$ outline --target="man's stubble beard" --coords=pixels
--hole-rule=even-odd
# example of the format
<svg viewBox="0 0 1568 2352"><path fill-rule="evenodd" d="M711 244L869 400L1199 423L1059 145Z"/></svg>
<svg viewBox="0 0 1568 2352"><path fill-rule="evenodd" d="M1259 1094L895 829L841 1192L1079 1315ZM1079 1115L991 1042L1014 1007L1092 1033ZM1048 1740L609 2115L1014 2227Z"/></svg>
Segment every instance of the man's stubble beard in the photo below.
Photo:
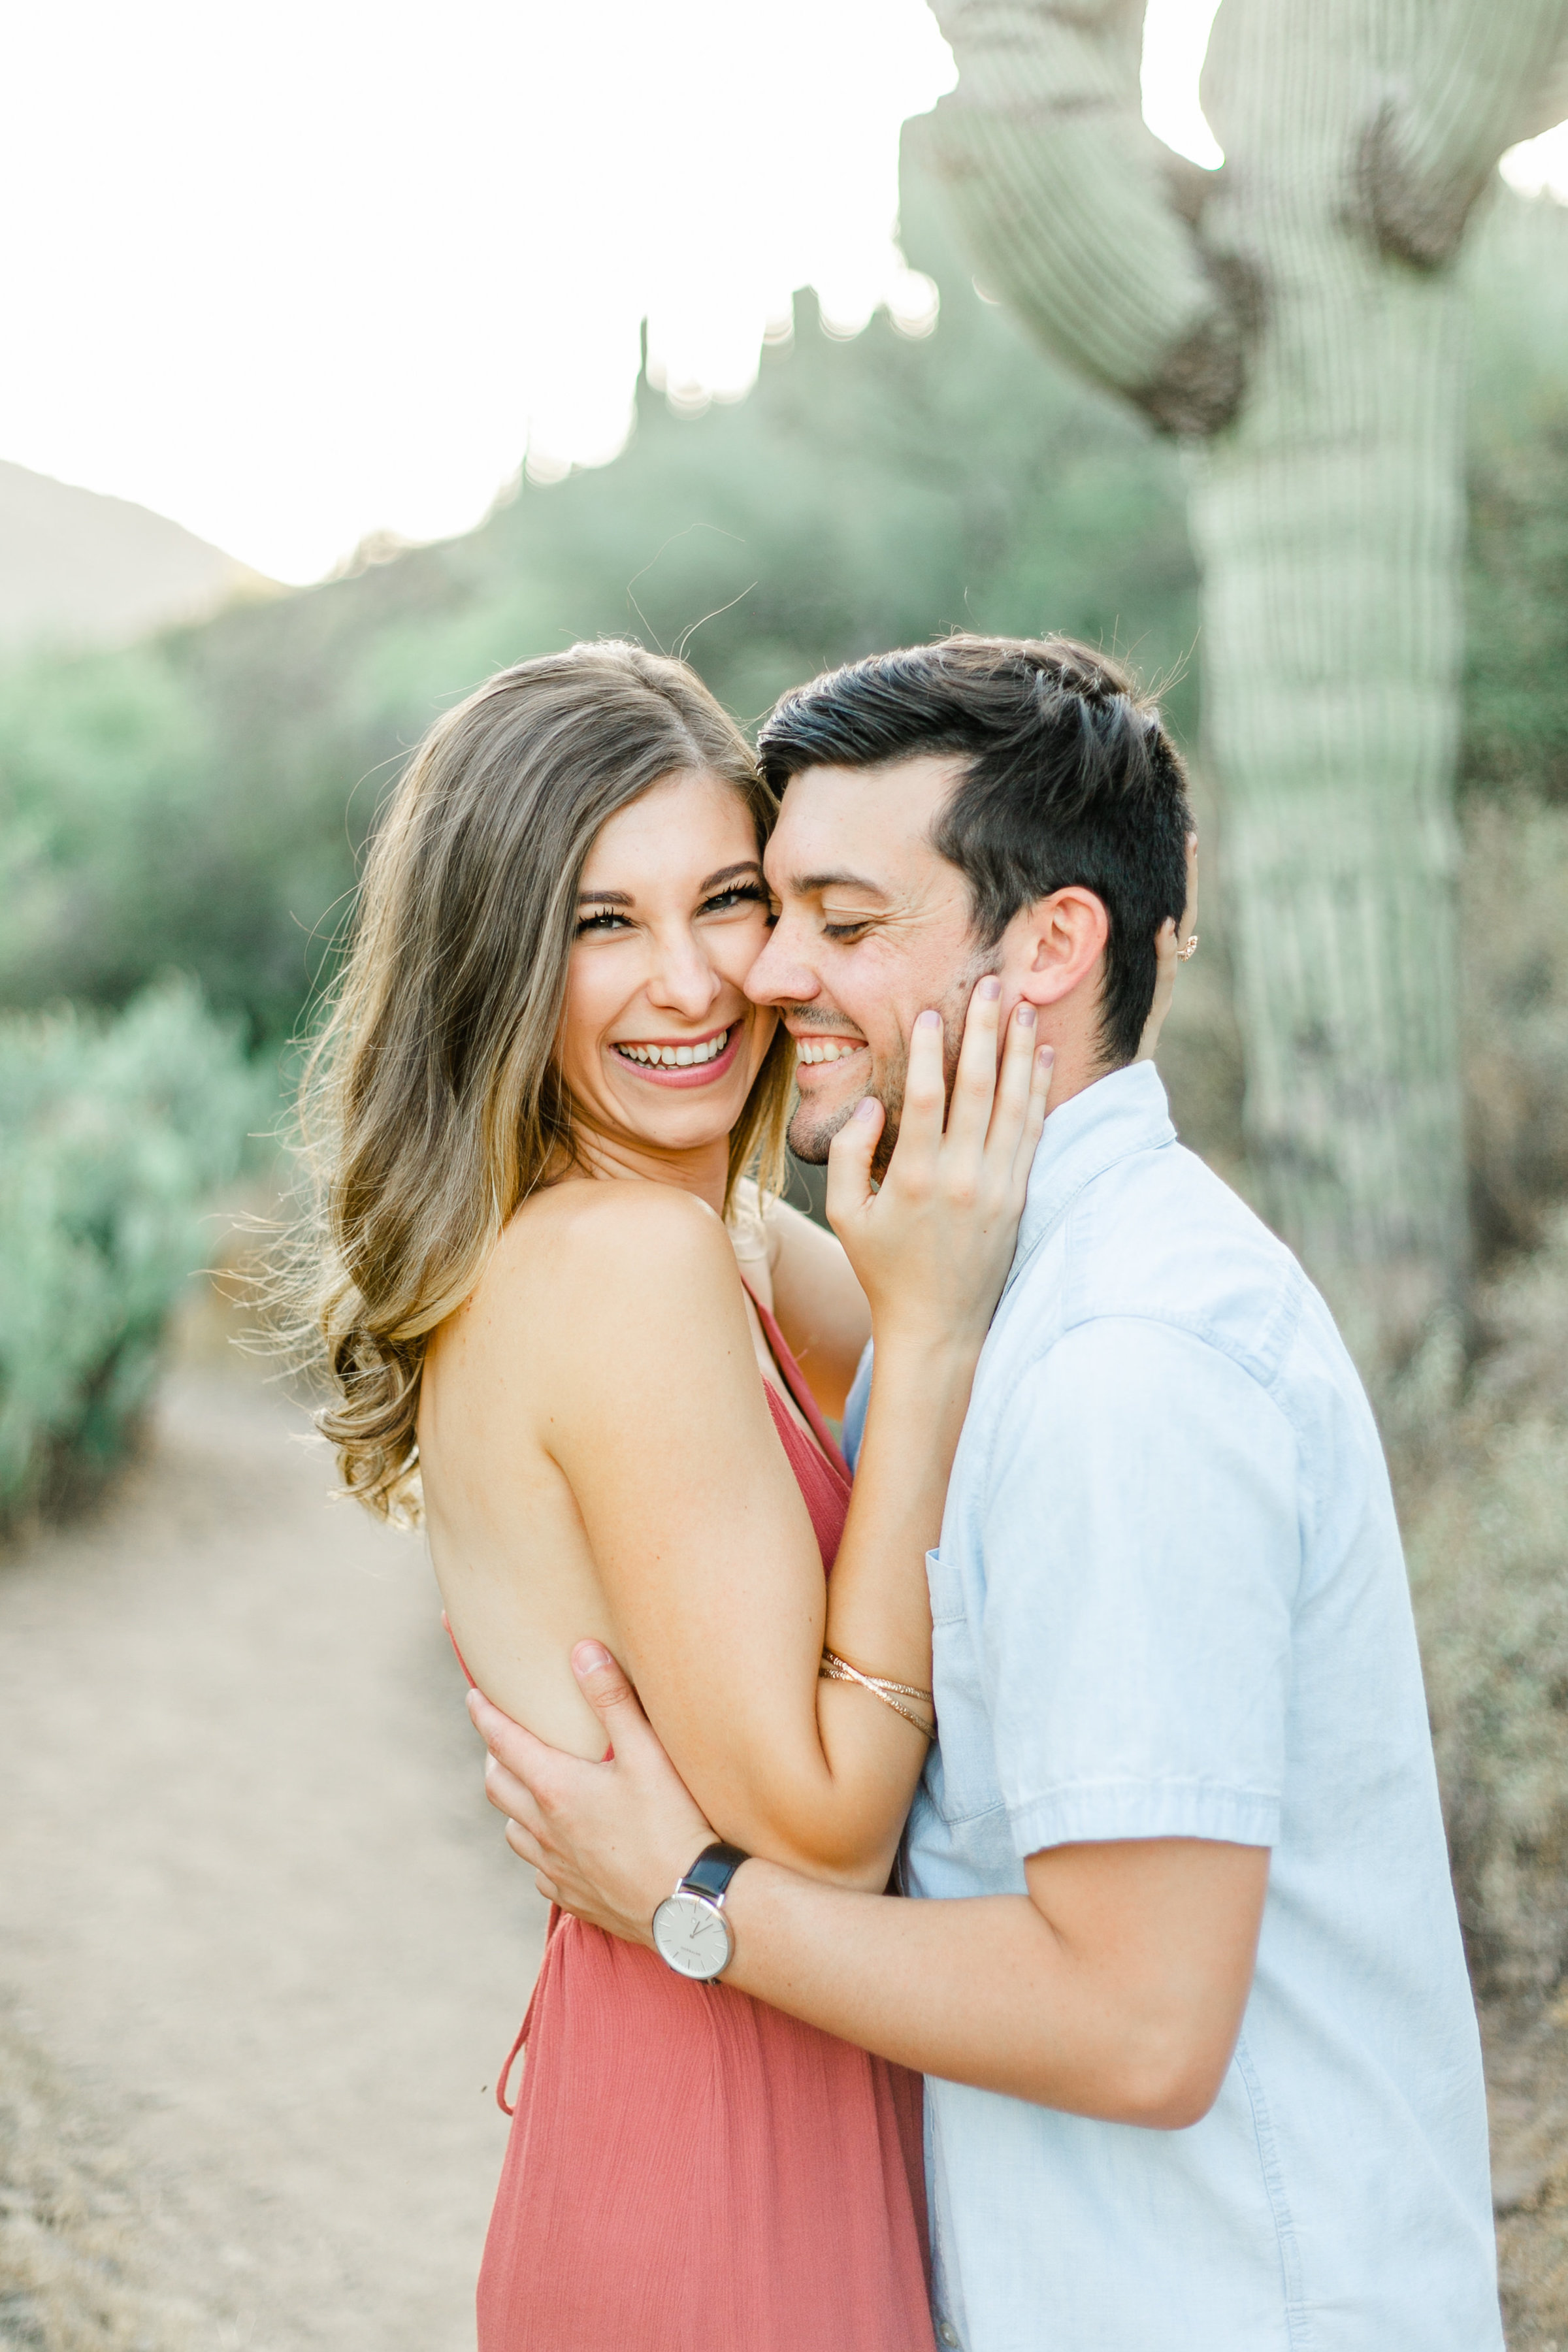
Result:
<svg viewBox="0 0 1568 2352"><path fill-rule="evenodd" d="M789 1149L796 1159L808 1165L826 1165L832 1140L853 1115L858 1101L872 1094L883 1103L887 1117L873 1157L872 1174L880 1180L896 1141L907 1074L907 1051L901 1051L896 1063L877 1076L872 1084L834 1108L818 1112L805 1100L798 1101L785 1135Z"/></svg>
<svg viewBox="0 0 1568 2352"><path fill-rule="evenodd" d="M808 1165L826 1165L833 1139L853 1115L858 1101L872 1094L884 1104L885 1120L872 1160L871 1173L879 1182L890 1160L899 1133L908 1073L908 1045L901 1041L897 1059L874 1075L873 1083L845 1103L817 1115L805 1100L798 1102L785 1135L789 1149L796 1159ZM991 965L991 955L977 949L963 972L954 982L942 1004L944 1092L950 1101L962 1045L965 1015L973 987Z"/></svg>

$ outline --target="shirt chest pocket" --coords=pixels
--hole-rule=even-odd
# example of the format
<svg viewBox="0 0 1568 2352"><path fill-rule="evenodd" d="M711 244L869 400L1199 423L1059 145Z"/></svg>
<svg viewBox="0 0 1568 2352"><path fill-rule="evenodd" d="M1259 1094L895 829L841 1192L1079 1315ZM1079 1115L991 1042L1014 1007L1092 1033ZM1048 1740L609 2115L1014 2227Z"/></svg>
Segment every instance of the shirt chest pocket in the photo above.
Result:
<svg viewBox="0 0 1568 2352"><path fill-rule="evenodd" d="M996 1781L994 1748L975 1636L966 1606L963 1581L954 1567L942 1559L940 1549L927 1552L927 1567L933 1621L933 1688L939 1733L938 1747L927 1768L925 1788L941 1816L949 1822L960 1822L1002 1808L1003 1800Z"/></svg>

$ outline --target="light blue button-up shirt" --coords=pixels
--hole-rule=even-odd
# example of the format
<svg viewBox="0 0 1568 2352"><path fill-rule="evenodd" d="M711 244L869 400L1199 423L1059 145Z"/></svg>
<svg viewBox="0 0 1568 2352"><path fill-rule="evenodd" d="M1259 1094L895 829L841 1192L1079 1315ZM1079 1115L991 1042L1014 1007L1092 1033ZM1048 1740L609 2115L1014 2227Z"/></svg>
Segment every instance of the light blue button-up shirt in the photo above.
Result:
<svg viewBox="0 0 1568 2352"><path fill-rule="evenodd" d="M1107 1076L1050 1115L1034 1168L1015 1262L984 1353L930 1570L939 1740L916 1798L904 1850L909 1891L935 1899L1026 1891L1023 1858L1060 1843L1183 1835L1273 1849L1257 1969L1237 2050L1214 2110L1193 2128L1169 2134L1089 2120L933 2078L926 2108L939 2340L972 2352L1500 2352L1479 2044L1451 1888L1406 1579L1380 1441L1360 1382L1325 1307L1289 1253L1173 1135L1158 1075L1145 1063ZM846 1424L858 1443L868 1367Z"/></svg>

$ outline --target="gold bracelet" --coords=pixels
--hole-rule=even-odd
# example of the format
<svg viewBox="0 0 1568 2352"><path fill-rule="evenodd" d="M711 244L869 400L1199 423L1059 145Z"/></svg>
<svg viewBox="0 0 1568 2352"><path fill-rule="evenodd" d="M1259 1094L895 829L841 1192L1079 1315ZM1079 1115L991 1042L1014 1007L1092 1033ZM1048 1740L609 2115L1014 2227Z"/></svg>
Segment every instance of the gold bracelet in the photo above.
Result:
<svg viewBox="0 0 1568 2352"><path fill-rule="evenodd" d="M866 1688L918 1729L929 1742L936 1738L936 1725L922 1718L905 1700L914 1700L934 1707L933 1693L886 1678L865 1674L831 1649L824 1647L819 1668L819 1679L851 1682Z"/></svg>

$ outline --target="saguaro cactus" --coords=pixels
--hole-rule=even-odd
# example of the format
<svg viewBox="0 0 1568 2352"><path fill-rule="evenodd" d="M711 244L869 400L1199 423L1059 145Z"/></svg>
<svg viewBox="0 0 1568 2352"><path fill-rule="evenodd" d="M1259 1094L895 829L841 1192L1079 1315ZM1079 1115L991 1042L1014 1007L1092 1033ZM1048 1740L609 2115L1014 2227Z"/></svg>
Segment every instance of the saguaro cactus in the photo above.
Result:
<svg viewBox="0 0 1568 2352"><path fill-rule="evenodd" d="M931 136L983 278L1056 353L1190 444L1192 528L1205 583L1203 661L1205 752L1223 792L1251 1153L1270 1215L1328 1287L1367 1356L1395 1355L1464 1276L1466 1217L1456 996L1454 770L1461 637L1464 354L1452 263L1470 212L1503 149L1568 113L1568 0L1223 0L1211 37L1202 101L1227 160L1213 175L1172 154L1142 125L1138 82L1144 0L935 0L961 71Z"/></svg>

